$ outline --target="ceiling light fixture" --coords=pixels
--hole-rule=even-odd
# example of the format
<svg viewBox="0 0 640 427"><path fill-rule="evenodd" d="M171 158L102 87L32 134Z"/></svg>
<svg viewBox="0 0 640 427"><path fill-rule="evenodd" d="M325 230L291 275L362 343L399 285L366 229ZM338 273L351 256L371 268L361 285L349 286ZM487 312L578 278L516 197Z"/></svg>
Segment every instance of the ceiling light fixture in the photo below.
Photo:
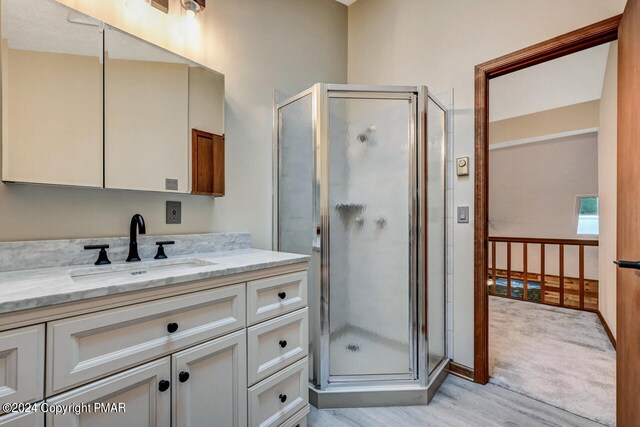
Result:
<svg viewBox="0 0 640 427"><path fill-rule="evenodd" d="M202 11L205 7L206 0L181 0L182 7L186 10L187 15L194 16L198 13Z"/></svg>

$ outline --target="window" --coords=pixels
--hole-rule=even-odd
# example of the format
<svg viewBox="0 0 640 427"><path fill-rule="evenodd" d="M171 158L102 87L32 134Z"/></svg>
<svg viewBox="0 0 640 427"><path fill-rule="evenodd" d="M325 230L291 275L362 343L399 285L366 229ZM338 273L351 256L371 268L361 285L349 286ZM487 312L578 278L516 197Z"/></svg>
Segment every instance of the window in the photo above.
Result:
<svg viewBox="0 0 640 427"><path fill-rule="evenodd" d="M577 196L577 235L599 235L599 202L597 196Z"/></svg>

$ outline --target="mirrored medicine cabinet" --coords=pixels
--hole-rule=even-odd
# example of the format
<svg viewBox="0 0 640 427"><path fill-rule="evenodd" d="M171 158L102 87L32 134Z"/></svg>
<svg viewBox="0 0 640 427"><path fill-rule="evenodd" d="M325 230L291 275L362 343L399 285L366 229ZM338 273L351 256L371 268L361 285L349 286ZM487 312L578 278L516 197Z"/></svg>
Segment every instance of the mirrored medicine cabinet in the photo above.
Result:
<svg viewBox="0 0 640 427"><path fill-rule="evenodd" d="M2 8L0 57L2 92L2 181L8 182L215 195L224 196L224 75L51 0L0 0Z"/></svg>

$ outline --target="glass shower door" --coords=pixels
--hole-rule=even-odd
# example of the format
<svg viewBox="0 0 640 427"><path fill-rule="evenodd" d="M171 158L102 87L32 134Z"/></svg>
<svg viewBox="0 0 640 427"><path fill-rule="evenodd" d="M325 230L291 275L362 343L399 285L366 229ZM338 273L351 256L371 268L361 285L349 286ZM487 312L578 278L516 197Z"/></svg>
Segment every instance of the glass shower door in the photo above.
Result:
<svg viewBox="0 0 640 427"><path fill-rule="evenodd" d="M278 109L278 140L277 163L278 167L277 192L277 233L275 237L278 251L309 255L311 259L308 275L309 320L310 324L309 334L309 368L310 378L313 382L314 366L314 349L319 339L316 326L319 316L318 305L314 302L319 300L320 279L319 272L320 261L319 240L316 232L318 207L315 185L315 164L312 113L312 94L308 93Z"/></svg>
<svg viewBox="0 0 640 427"><path fill-rule="evenodd" d="M412 235L415 231L415 208L412 194L415 178L415 98L414 94L336 93L329 92L328 196L329 240L329 381L368 379L413 379L416 371L414 353L415 343L414 280L412 253Z"/></svg>

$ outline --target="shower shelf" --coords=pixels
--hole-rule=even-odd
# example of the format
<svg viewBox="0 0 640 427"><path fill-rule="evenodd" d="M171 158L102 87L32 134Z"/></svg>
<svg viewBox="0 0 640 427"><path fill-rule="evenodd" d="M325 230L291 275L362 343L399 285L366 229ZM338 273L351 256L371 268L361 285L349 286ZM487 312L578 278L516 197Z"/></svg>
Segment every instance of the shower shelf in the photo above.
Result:
<svg viewBox="0 0 640 427"><path fill-rule="evenodd" d="M335 208L339 215L345 227L350 228L355 219L357 224L361 227L363 225L357 219L364 220L360 216L366 207L364 204L354 203L339 203L341 204L336 204Z"/></svg>
<svg viewBox="0 0 640 427"><path fill-rule="evenodd" d="M339 204L336 204L335 209L339 211L351 213L359 213L364 210L365 206L364 204L352 203L343 203Z"/></svg>

